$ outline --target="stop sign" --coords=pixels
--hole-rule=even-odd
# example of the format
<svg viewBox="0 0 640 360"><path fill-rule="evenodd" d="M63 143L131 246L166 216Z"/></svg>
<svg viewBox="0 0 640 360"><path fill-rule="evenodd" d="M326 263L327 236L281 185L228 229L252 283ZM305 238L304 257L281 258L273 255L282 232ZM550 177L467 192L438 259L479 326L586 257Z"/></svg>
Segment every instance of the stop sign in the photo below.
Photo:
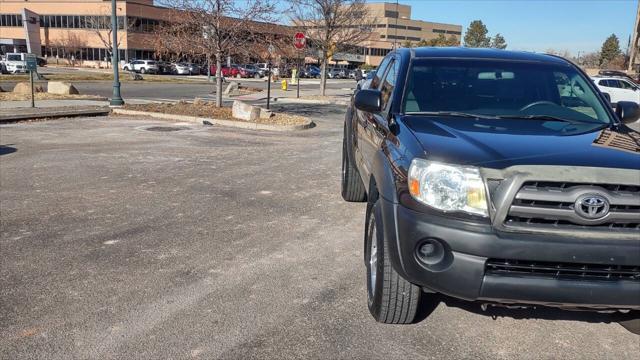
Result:
<svg viewBox="0 0 640 360"><path fill-rule="evenodd" d="M304 33L299 32L295 34L294 39L294 45L296 49L300 50L304 48L306 44L306 38L304 34Z"/></svg>

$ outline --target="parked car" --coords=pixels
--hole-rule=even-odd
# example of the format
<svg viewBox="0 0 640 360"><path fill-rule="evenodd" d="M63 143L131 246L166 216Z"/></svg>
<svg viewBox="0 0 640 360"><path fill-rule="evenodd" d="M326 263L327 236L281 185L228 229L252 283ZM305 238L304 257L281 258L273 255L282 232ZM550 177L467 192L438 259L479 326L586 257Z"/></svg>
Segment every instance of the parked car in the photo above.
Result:
<svg viewBox="0 0 640 360"><path fill-rule="evenodd" d="M327 74L328 78L333 79L337 79L346 78L347 76L346 70L343 68L331 67L327 72Z"/></svg>
<svg viewBox="0 0 640 360"><path fill-rule="evenodd" d="M180 75L190 75L199 74L200 72L200 68L197 64L189 63L175 63L177 64L173 64L173 74Z"/></svg>
<svg viewBox="0 0 640 360"><path fill-rule="evenodd" d="M155 74L159 73L159 69L157 61L153 60L134 60L127 63L125 63L122 68L125 72L126 71L138 72L143 74L148 73L155 73Z"/></svg>
<svg viewBox="0 0 640 360"><path fill-rule="evenodd" d="M259 78L261 77L255 67L248 65L236 65L237 68L239 72L240 77L245 78Z"/></svg>
<svg viewBox="0 0 640 360"><path fill-rule="evenodd" d="M221 71L222 76L225 77L236 77L240 73L239 72L238 68L232 67L222 66ZM215 75L216 73L216 69L217 69L216 65L211 65L210 69L211 73L211 75Z"/></svg>
<svg viewBox="0 0 640 360"><path fill-rule="evenodd" d="M7 53L4 57L3 61L5 68L6 72L13 74L22 73L26 73L27 71L26 63L27 53Z"/></svg>
<svg viewBox="0 0 640 360"><path fill-rule="evenodd" d="M241 66L241 67L248 71L253 72L254 77L259 78L266 76L266 71L263 70L258 68L256 65L252 64L245 64Z"/></svg>
<svg viewBox="0 0 640 360"><path fill-rule="evenodd" d="M631 101L640 104L640 89L638 85L622 77L594 77L593 80L601 92L608 94L612 104L616 104L621 101Z"/></svg>
<svg viewBox="0 0 640 360"><path fill-rule="evenodd" d="M166 61L158 61L157 63L159 71L157 72L160 74L172 74L173 72L174 64Z"/></svg>
<svg viewBox="0 0 640 360"><path fill-rule="evenodd" d="M616 70L600 70L598 74L599 75L604 76L617 77L621 77L632 82L637 83L638 83L637 80L630 76L626 73L622 71Z"/></svg>
<svg viewBox="0 0 640 360"><path fill-rule="evenodd" d="M321 73L321 69L319 67L312 65L308 65L303 68L301 73L301 77L306 78L320 78Z"/></svg>
<svg viewBox="0 0 640 360"><path fill-rule="evenodd" d="M366 202L364 248L369 312L381 323L410 323L418 321L437 305L437 293L485 305L530 307L543 305L566 309L630 312L624 326L640 329L640 246L638 166L640 155L630 149L632 130L625 125L640 118L640 107L634 102L619 101L615 113L589 78L576 66L564 59L542 54L466 48L402 48L391 52L384 58L369 87L357 92L345 118L342 158L342 197L348 201ZM570 94L561 95L557 79L563 78L575 88Z"/></svg>
<svg viewBox="0 0 640 360"><path fill-rule="evenodd" d="M255 65L257 69L265 74L264 76L266 76L266 75L269 70L269 64L267 63L256 63Z"/></svg>

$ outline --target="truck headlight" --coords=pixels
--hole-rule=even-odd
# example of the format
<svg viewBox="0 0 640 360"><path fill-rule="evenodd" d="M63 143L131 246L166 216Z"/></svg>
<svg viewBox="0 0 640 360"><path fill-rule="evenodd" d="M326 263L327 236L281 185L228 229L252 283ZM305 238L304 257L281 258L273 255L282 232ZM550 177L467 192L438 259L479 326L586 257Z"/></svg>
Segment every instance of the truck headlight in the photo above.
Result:
<svg viewBox="0 0 640 360"><path fill-rule="evenodd" d="M488 216L487 203L484 183L477 168L468 166L451 165L414 158L409 168L408 185L411 195L419 202L442 211L461 211L482 216Z"/></svg>

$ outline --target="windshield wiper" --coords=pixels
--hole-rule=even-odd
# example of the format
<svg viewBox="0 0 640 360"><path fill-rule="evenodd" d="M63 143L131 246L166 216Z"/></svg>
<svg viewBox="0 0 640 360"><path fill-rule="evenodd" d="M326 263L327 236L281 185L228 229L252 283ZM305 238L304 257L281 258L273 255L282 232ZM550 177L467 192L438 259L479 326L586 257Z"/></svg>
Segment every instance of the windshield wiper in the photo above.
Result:
<svg viewBox="0 0 640 360"><path fill-rule="evenodd" d="M496 119L499 117L478 114L450 111L432 111L428 112L406 112L405 115L414 115L439 116L462 117L466 118L485 119Z"/></svg>
<svg viewBox="0 0 640 360"><path fill-rule="evenodd" d="M600 122L584 121L580 121L562 118L550 115L501 115L496 118L504 119L508 118L515 119L527 119L536 120L549 121L564 122L574 124L588 123L589 124L603 124Z"/></svg>

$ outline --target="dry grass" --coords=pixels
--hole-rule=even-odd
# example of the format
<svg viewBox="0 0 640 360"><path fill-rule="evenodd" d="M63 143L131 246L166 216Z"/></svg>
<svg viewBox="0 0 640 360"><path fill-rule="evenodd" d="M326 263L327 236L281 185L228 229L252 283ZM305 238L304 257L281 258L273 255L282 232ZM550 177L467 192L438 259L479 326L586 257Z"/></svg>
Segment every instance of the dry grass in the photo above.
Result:
<svg viewBox="0 0 640 360"><path fill-rule="evenodd" d="M137 111L154 112L170 114L203 117L227 120L242 121L246 121L237 118L233 118L231 108L227 107L218 108L213 103L205 102L199 102L195 104L183 102L179 102L174 104L165 104L167 103L158 104L154 103L150 104L125 104L124 109ZM301 116L279 113L272 117L267 119L257 119L256 123L264 124L287 125L301 125L306 123L307 119Z"/></svg>
<svg viewBox="0 0 640 360"><path fill-rule="evenodd" d="M91 95L70 95L52 94L44 92L35 93L35 100L105 100L107 99L102 97ZM0 93L0 101L23 101L32 99L30 94L22 94L10 92L5 93Z"/></svg>

